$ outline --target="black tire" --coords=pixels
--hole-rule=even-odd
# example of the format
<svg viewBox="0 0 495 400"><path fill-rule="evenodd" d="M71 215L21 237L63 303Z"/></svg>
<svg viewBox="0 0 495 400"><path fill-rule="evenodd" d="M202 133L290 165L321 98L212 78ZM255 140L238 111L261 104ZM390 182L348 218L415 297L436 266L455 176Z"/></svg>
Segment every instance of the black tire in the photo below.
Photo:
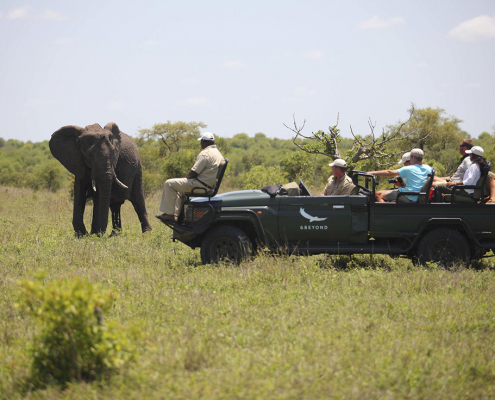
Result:
<svg viewBox="0 0 495 400"><path fill-rule="evenodd" d="M214 264L223 261L230 262L238 264L245 259L253 255L253 249L251 241L244 231L234 226L221 226L207 233L206 237L202 240L200 255L201 253L201 259L204 264Z"/></svg>
<svg viewBox="0 0 495 400"><path fill-rule="evenodd" d="M471 258L471 253L468 242L461 233L453 229L437 229L428 233L420 242L417 249L417 260L419 264L424 265L428 262L435 262L445 268L449 268L460 263L469 263Z"/></svg>

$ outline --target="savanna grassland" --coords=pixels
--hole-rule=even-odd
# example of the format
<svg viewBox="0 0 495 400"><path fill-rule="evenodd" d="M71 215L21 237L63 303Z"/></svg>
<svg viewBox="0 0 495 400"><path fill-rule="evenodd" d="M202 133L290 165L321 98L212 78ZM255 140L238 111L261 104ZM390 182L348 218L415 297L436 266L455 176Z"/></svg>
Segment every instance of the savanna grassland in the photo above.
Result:
<svg viewBox="0 0 495 400"><path fill-rule="evenodd" d="M398 399L495 398L495 276L490 258L473 266L446 271L435 267L421 268L404 259L392 259L384 256L334 257L302 257L261 255L237 267L201 265L198 251L171 241L171 231L152 217L158 209L158 193L146 199L153 231L143 235L131 204L126 202L122 209L123 234L117 237L75 239L71 225L72 204L66 191L53 192L0 187L0 397L8 399L22 398L43 399L176 399L320 399L324 398L369 399L385 398ZM32 278L39 271L46 271L48 281L80 276L118 294L115 308L104 318L117 321L124 327L136 326L141 331L138 360L106 383L74 383L65 388L29 389L30 360L26 350L36 332L33 321L16 308L19 280ZM85 214L88 227L91 214L90 207Z"/></svg>

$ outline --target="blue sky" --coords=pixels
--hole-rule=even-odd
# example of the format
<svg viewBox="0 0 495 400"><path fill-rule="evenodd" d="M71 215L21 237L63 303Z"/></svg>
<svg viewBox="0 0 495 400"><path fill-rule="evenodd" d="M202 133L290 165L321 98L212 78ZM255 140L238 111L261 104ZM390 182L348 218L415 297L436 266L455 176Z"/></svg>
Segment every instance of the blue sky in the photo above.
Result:
<svg viewBox="0 0 495 400"><path fill-rule="evenodd" d="M0 9L0 137L36 141L47 140L60 126L116 122L124 132L136 137L138 129L168 121L204 121L209 130L225 138L244 131L251 136L260 131L270 137L289 138L293 135L283 124L292 124L293 114L300 123L307 119L305 133L326 128L337 120L344 136L350 136L350 125L355 133L369 133L368 120L376 124L377 130L407 118L411 102L418 107L439 107L464 121L460 126L475 138L483 131L492 132L495 124L495 0L415 0L368 0L340 1L326 0L174 1L142 0L138 2L78 0L2 1Z"/></svg>

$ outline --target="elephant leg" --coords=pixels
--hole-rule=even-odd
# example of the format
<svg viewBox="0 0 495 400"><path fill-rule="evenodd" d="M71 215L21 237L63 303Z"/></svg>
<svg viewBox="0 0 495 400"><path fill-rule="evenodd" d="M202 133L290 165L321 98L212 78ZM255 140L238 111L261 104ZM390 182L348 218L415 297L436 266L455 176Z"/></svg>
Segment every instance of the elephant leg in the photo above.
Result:
<svg viewBox="0 0 495 400"><path fill-rule="evenodd" d="M131 196L130 200L133 206L141 224L142 233L153 230L149 222L146 209L142 178L142 173L140 170L136 175L132 188Z"/></svg>
<svg viewBox="0 0 495 400"><path fill-rule="evenodd" d="M120 211L121 207L121 203L114 203L110 205L110 207L112 215L112 227L113 229L111 235L112 236L119 235L117 234L121 232L121 216Z"/></svg>
<svg viewBox="0 0 495 400"><path fill-rule="evenodd" d="M76 237L82 237L88 233L84 224L84 213L86 202L86 189L84 180L80 178L75 177L74 184L74 197L73 218L72 222Z"/></svg>

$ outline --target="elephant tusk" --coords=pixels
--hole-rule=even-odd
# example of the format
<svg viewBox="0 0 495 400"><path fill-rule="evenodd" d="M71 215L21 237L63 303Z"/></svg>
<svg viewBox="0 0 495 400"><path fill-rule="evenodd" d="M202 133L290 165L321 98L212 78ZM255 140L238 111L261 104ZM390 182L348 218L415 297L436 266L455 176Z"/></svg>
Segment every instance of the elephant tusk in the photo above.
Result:
<svg viewBox="0 0 495 400"><path fill-rule="evenodd" d="M92 187L94 192L96 192L96 184L94 178L92 181Z"/></svg>
<svg viewBox="0 0 495 400"><path fill-rule="evenodd" d="M124 184L115 176L115 179L118 184L125 189L129 189L127 188L129 187Z"/></svg>

